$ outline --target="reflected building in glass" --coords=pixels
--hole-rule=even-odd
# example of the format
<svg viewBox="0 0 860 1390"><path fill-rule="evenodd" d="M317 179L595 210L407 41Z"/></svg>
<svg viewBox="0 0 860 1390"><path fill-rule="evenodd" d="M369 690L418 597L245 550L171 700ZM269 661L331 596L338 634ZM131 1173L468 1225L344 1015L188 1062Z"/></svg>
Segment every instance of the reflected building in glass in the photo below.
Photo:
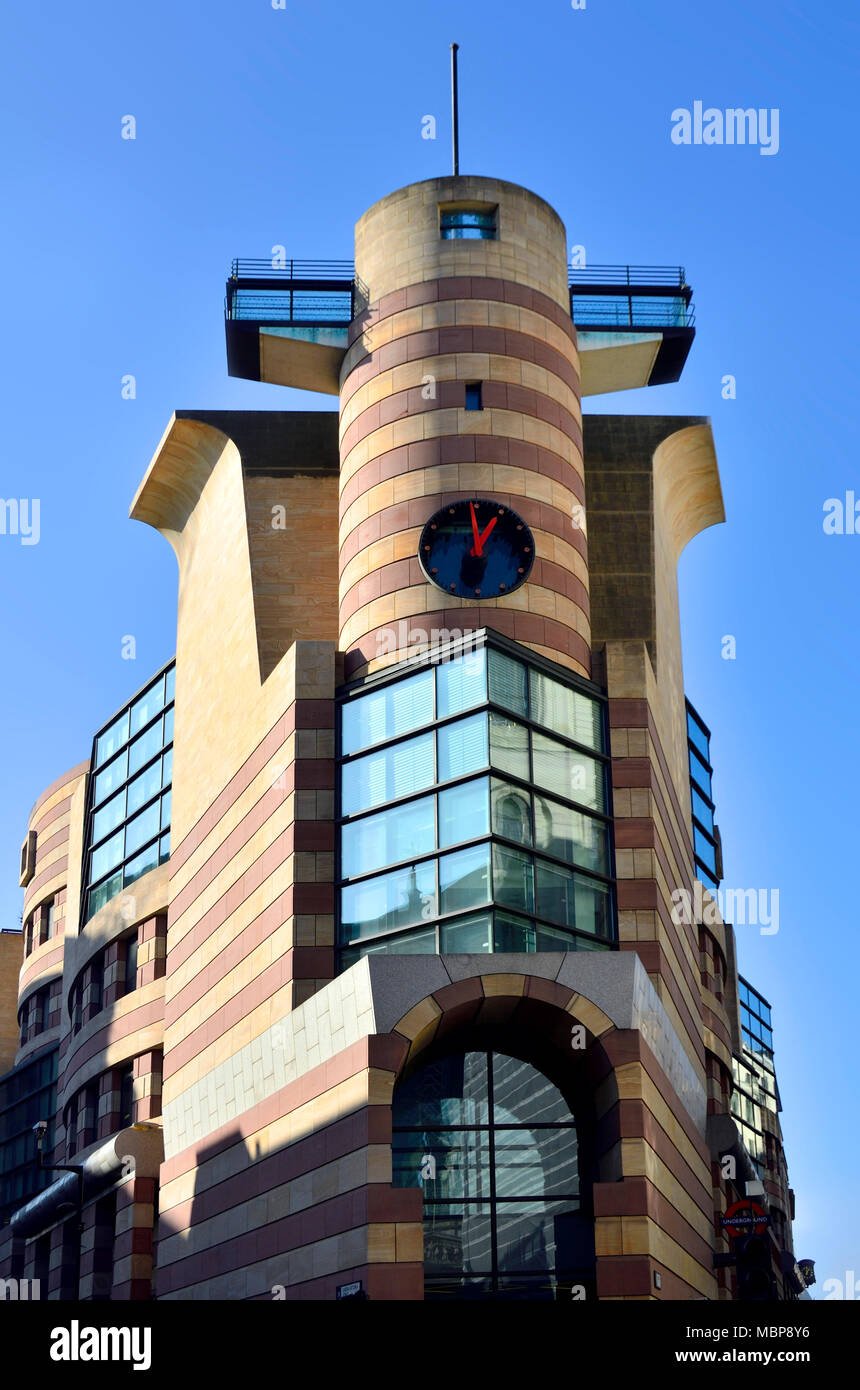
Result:
<svg viewBox="0 0 860 1390"><path fill-rule="evenodd" d="M529 1300L718 1300L740 1295L720 1215L751 1193L770 1207L775 1297L797 1295L785 1174L771 1168L767 1005L738 975L734 930L717 912L678 911L718 893L722 872L707 728L685 700L676 566L683 547L724 516L711 424L702 416L583 414L583 398L678 381L695 334L691 290L682 267L568 267L565 225L543 198L504 180L459 175L412 184L375 203L356 223L354 261L233 261L227 285L226 356L231 375L330 395L333 408L316 411L176 411L132 502L131 518L163 533L179 564L176 657L100 725L89 755L40 793L22 842L23 934L14 1067L0 1081L0 1275L41 1279L50 1299ZM46 1123L45 1153L82 1170L83 1211L76 1219L77 1175L29 1168L26 1130L36 1110Z"/></svg>

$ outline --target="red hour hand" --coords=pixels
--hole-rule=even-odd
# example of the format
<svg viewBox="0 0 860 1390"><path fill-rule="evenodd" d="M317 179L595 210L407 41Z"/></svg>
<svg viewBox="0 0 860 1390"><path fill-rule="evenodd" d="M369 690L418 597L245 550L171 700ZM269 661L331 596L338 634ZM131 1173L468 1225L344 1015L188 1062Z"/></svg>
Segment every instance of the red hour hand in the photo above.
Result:
<svg viewBox="0 0 860 1390"><path fill-rule="evenodd" d="M482 552L481 545L481 538L479 535L478 525L475 513L474 504L470 502L470 514L473 537L474 544L470 554L474 557L480 557Z"/></svg>

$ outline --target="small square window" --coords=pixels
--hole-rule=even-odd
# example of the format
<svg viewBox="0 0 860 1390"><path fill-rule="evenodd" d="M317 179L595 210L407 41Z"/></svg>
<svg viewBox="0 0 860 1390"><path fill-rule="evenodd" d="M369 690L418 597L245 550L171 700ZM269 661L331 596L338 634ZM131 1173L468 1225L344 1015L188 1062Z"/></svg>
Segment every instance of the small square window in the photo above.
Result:
<svg viewBox="0 0 860 1390"><path fill-rule="evenodd" d="M482 400L482 383L478 382L466 383L465 390L465 409L468 411L479 411L483 409Z"/></svg>

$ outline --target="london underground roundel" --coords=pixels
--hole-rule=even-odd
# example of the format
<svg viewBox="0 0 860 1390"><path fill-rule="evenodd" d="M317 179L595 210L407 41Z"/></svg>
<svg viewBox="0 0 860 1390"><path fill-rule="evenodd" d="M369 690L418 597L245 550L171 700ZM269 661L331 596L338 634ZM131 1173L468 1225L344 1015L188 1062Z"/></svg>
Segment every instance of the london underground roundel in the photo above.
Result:
<svg viewBox="0 0 860 1390"><path fill-rule="evenodd" d="M486 499L453 502L435 513L424 526L419 544L419 559L424 573L431 582L449 594L477 600L501 597L514 591L527 580L533 564L535 552L534 538L527 524L510 508Z"/></svg>

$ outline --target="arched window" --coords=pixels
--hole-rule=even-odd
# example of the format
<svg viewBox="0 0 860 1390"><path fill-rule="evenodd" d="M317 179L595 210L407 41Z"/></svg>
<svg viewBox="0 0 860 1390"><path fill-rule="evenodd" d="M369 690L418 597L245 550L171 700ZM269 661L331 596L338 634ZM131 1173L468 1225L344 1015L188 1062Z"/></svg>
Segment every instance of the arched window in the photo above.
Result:
<svg viewBox="0 0 860 1390"><path fill-rule="evenodd" d="M393 1185L423 1188L425 1298L494 1299L579 1299L594 1277L593 1227L589 1202L583 1203L576 1122L560 1090L534 1066L501 1053L480 1051L447 1057L426 1065L396 1090L393 1108Z"/></svg>

